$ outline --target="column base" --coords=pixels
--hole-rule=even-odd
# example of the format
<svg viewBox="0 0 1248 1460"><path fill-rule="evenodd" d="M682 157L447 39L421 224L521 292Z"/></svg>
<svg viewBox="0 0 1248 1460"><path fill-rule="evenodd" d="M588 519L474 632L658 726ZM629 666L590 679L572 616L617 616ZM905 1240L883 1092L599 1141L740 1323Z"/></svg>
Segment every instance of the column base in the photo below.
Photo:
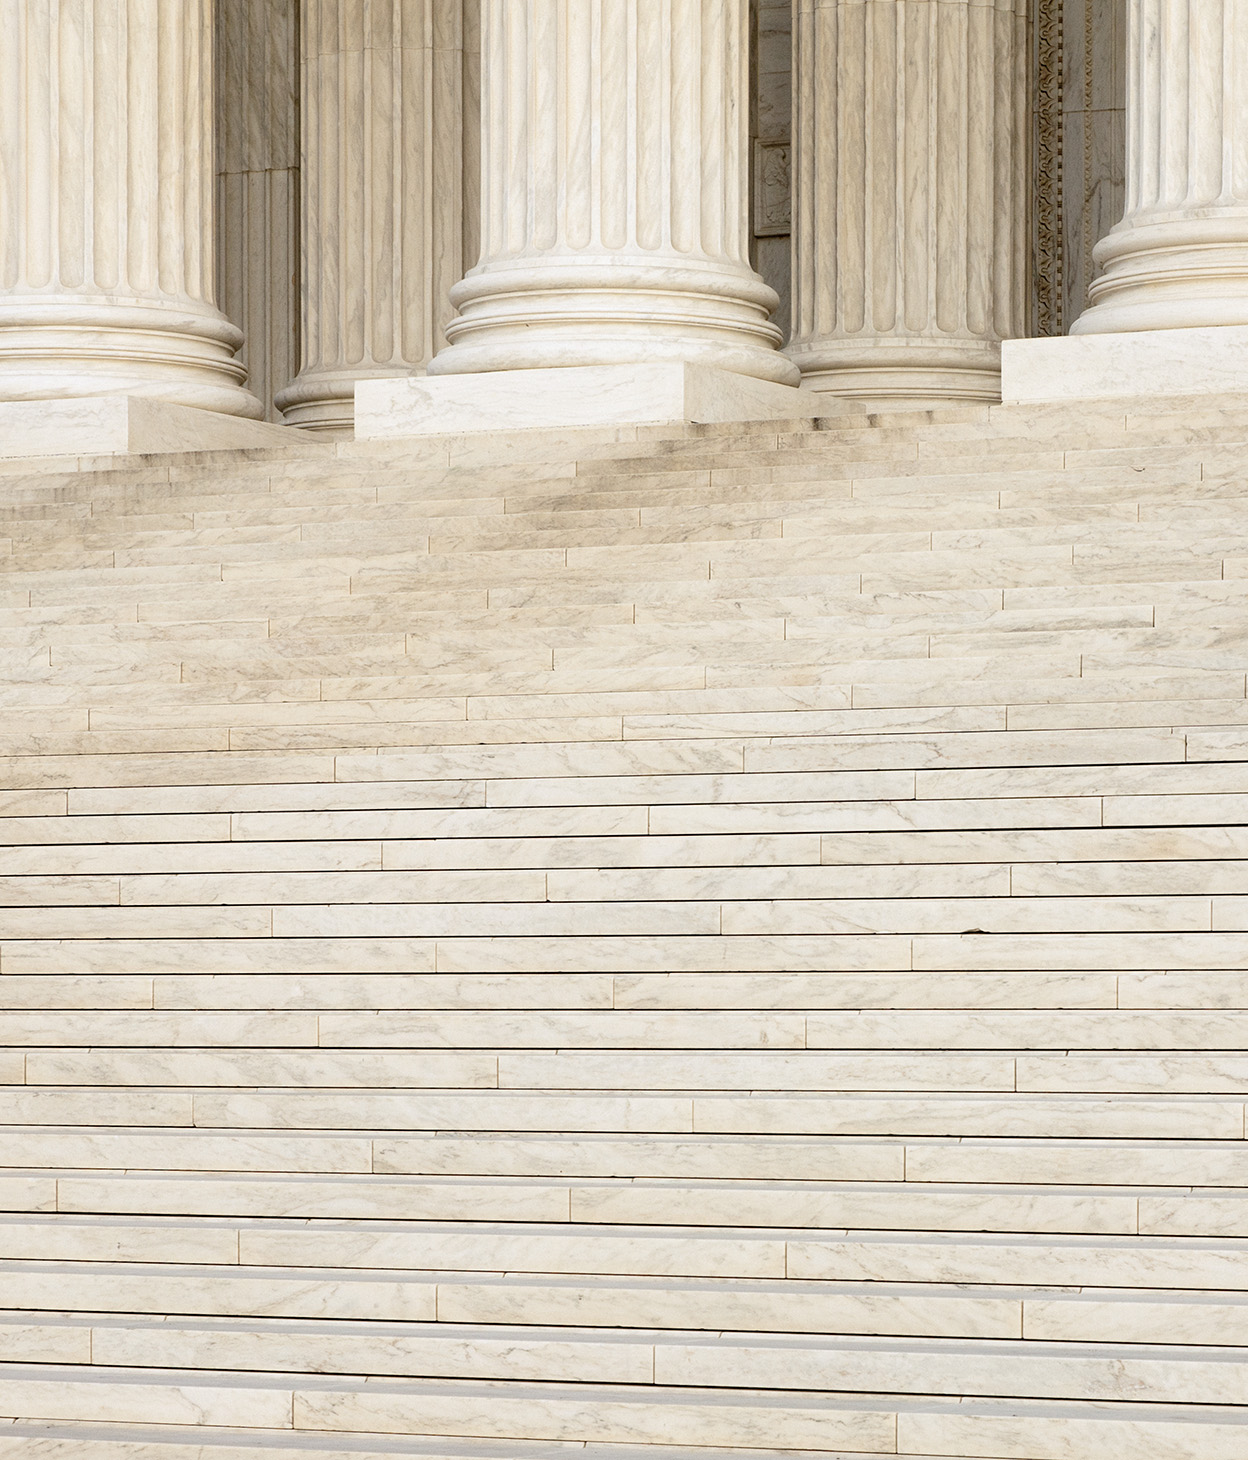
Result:
<svg viewBox="0 0 1248 1460"><path fill-rule="evenodd" d="M997 402L1000 398L1000 352L998 342L917 336L909 338L882 336L795 340L785 351L801 369L804 388L868 411Z"/></svg>
<svg viewBox="0 0 1248 1460"><path fill-rule="evenodd" d="M139 397L107 395L103 396L0 403L0 458L145 454L272 447L301 442L300 432L235 416Z"/></svg>
<svg viewBox="0 0 1248 1460"><path fill-rule="evenodd" d="M631 425L725 422L812 417L829 413L829 404L807 391L711 367L674 363L652 363L502 371L474 374L359 381L356 390L355 429L358 440L505 430Z"/></svg>
<svg viewBox="0 0 1248 1460"><path fill-rule="evenodd" d="M243 387L247 371L234 355L243 342L241 332L213 306L200 301L102 300L78 296L24 297L0 294L0 403L41 402L129 395L222 415L261 420L265 406Z"/></svg>
<svg viewBox="0 0 1248 1460"><path fill-rule="evenodd" d="M361 367L355 370L329 371L306 371L277 393L274 404L283 416L285 425L321 435L351 439L354 423L356 386L363 380L405 380L410 377L400 369L392 368L374 371Z"/></svg>
<svg viewBox="0 0 1248 1460"><path fill-rule="evenodd" d="M1003 346L1002 392L1005 403L1020 403L1122 397L1248 393L1248 326L1228 326L1170 329L1006 341Z"/></svg>

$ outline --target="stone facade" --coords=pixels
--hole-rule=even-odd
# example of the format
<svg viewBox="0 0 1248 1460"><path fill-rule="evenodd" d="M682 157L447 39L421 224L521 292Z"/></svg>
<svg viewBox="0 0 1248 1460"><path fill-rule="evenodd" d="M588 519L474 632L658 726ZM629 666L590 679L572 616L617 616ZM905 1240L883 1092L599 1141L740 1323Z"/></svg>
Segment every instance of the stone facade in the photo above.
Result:
<svg viewBox="0 0 1248 1460"><path fill-rule="evenodd" d="M1235 0L798 0L737 0L708 9L688 0L651 7L636 0L185 0L177 15L150 0L3 0L7 106L0 118L0 201L11 224L0 241L0 400L33 401L125 392L340 434L351 432L357 384L380 379L681 362L877 405L1000 398L1000 341L1039 336L1235 325L1241 267L1238 72L1244 23ZM106 84L124 54L128 87Z"/></svg>

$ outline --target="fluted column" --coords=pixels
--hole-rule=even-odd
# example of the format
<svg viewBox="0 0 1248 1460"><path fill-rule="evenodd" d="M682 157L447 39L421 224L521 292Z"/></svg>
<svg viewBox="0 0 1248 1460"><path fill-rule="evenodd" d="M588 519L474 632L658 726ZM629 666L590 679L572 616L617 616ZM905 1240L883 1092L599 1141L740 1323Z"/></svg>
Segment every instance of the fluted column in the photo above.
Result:
<svg viewBox="0 0 1248 1460"><path fill-rule="evenodd" d="M217 219L217 300L223 311L245 334L240 357L247 365L249 387L276 420L273 397L299 370L299 93L298 0L217 0L216 29Z"/></svg>
<svg viewBox="0 0 1248 1460"><path fill-rule="evenodd" d="M433 361L430 374L669 361L703 363L771 381L795 383L798 372L776 351L780 333L769 320L777 296L754 272L748 261L748 0L484 0L482 8L482 260L451 293L460 315L446 328L450 346Z"/></svg>
<svg viewBox="0 0 1248 1460"><path fill-rule="evenodd" d="M879 403L998 398L1001 340L1025 332L1028 120L1026 0L797 0L795 22L793 333L788 350L810 388Z"/></svg>
<svg viewBox="0 0 1248 1460"><path fill-rule="evenodd" d="M461 276L462 124L462 0L302 0L302 362L298 378L276 397L288 424L342 431L352 425L357 380L420 373L443 341L451 285Z"/></svg>
<svg viewBox="0 0 1248 1460"><path fill-rule="evenodd" d="M1128 41L1127 200L1124 219L1098 244L1094 254L1104 273L1090 288L1091 307L1074 325L1075 334L1248 324L1248 0L1130 0Z"/></svg>
<svg viewBox="0 0 1248 1460"><path fill-rule="evenodd" d="M241 387L246 371L233 358L243 336L214 306L212 224L213 170L211 0L0 0L0 400L39 400L123 392L244 416L261 416L261 405Z"/></svg>

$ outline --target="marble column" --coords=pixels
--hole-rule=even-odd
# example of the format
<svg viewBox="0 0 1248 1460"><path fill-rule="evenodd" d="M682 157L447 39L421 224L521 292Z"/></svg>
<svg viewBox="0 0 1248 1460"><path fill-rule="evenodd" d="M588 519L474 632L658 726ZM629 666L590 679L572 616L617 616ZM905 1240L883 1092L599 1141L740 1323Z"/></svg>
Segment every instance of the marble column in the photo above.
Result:
<svg viewBox="0 0 1248 1460"><path fill-rule="evenodd" d="M482 256L451 295L459 313L446 330L450 345L431 363L430 374L447 375L556 367L671 362L700 363L773 382L796 383L797 371L776 349L781 335L770 319L778 298L751 268L748 255L748 0L482 0Z"/></svg>
<svg viewBox="0 0 1248 1460"><path fill-rule="evenodd" d="M216 27L217 220L217 299L224 313L244 332L244 344L239 357L247 365L249 388L265 405L271 419L280 419L272 404L275 391L289 382L299 370L299 87L298 0L217 0Z"/></svg>
<svg viewBox="0 0 1248 1460"><path fill-rule="evenodd" d="M999 398L1001 340L1025 333L1028 163L1027 0L795 0L793 333L787 352L800 368L807 387L881 405Z"/></svg>
<svg viewBox="0 0 1248 1460"><path fill-rule="evenodd" d="M451 285L462 275L462 0L302 0L302 356L300 373L276 398L288 424L343 433L352 426L356 381L421 373L443 341Z"/></svg>
<svg viewBox="0 0 1248 1460"><path fill-rule="evenodd" d="M1248 0L1130 0L1128 42L1127 151L1127 199L1124 219L1099 242L1094 253L1103 273L1089 288L1091 306L1075 324L1072 333L1089 334L1248 324Z"/></svg>
<svg viewBox="0 0 1248 1460"><path fill-rule="evenodd" d="M234 415L259 417L263 408L242 386L246 369L233 358L243 336L214 305L213 231L212 0L0 0L0 392L0 401L63 399L110 393L139 395Z"/></svg>

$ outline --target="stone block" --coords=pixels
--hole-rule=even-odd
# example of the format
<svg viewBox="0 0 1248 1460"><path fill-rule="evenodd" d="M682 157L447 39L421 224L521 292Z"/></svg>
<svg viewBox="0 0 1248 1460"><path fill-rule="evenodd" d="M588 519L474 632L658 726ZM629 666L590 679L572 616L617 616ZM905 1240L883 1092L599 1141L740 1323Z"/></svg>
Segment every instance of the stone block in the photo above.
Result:
<svg viewBox="0 0 1248 1460"><path fill-rule="evenodd" d="M1248 326L1226 326L1180 329L1164 329L1004 341L1002 348L1002 395L1006 405L1056 401L1080 402L1084 400L1232 394L1248 391ZM1152 451L1148 460L1157 461L1157 452Z"/></svg>
<svg viewBox="0 0 1248 1460"><path fill-rule="evenodd" d="M0 458L60 457L144 454L298 446L302 438L294 430L211 411L135 396L115 395L0 403Z"/></svg>
<svg viewBox="0 0 1248 1460"><path fill-rule="evenodd" d="M356 388L356 440L369 440L496 430L543 429L632 424L703 423L815 417L830 412L827 401L813 393L715 368L674 363L652 363L503 371L487 373L358 381Z"/></svg>

